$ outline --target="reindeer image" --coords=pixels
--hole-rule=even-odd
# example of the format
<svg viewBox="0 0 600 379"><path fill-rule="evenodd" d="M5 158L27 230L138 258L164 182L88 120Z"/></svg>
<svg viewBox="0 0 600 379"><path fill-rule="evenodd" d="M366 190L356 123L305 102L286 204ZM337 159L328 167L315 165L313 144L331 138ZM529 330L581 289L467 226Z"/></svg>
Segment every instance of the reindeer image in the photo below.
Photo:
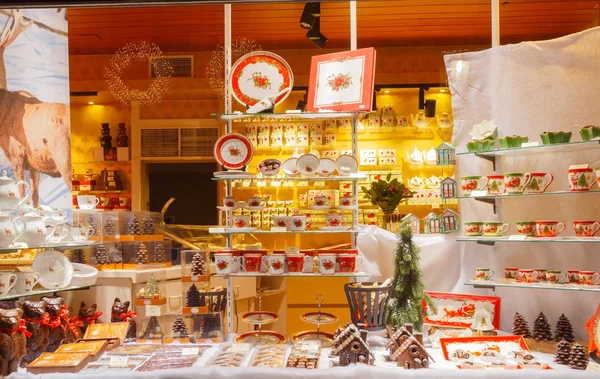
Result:
<svg viewBox="0 0 600 379"><path fill-rule="evenodd" d="M39 100L28 92L22 91L8 91L4 55L5 49L24 31L36 22L23 16L23 9L12 11L0 33L0 147L4 152L13 170L16 181L25 180L25 172L29 171L31 182L33 205L37 206L39 202L39 187L40 173L55 177L62 177L69 189L71 188L70 149L70 119L68 106L60 103L47 103ZM25 189L22 184L19 190L22 198L25 194Z"/></svg>

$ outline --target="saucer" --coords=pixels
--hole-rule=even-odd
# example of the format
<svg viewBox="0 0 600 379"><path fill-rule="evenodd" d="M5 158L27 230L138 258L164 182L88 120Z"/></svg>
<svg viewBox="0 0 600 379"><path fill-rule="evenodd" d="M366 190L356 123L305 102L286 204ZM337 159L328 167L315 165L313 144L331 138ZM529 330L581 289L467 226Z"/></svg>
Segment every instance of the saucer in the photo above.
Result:
<svg viewBox="0 0 600 379"><path fill-rule="evenodd" d="M224 229L228 232L237 232L244 233L251 232L257 230L257 227L241 227L239 228L226 228Z"/></svg>

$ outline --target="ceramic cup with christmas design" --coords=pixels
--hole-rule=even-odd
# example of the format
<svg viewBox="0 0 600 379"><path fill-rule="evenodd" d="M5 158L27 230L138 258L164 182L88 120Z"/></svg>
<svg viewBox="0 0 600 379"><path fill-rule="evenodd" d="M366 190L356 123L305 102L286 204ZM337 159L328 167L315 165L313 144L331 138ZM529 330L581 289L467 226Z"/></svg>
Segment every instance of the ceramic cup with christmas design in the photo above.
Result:
<svg viewBox="0 0 600 379"><path fill-rule="evenodd" d="M580 278L579 274L580 270L568 270L567 273L567 279L568 283L573 284L579 284Z"/></svg>
<svg viewBox="0 0 600 379"><path fill-rule="evenodd" d="M318 257L318 266L320 274L334 274L335 272L337 254L329 252L319 252Z"/></svg>
<svg viewBox="0 0 600 379"><path fill-rule="evenodd" d="M251 216L249 215L236 215L232 216L232 223L234 228L241 228L250 227Z"/></svg>
<svg viewBox="0 0 600 379"><path fill-rule="evenodd" d="M327 196L315 196L313 202L314 200L314 205L317 206L321 207L322 206L326 206L329 204L329 200Z"/></svg>
<svg viewBox="0 0 600 379"><path fill-rule="evenodd" d="M483 232L484 236L500 236L506 232L511 228L508 224L501 222L491 221L487 221L483 223Z"/></svg>
<svg viewBox="0 0 600 379"><path fill-rule="evenodd" d="M33 288L38 282L39 274L35 272L17 272L17 276L16 283L14 287L17 294L22 294L31 292Z"/></svg>
<svg viewBox="0 0 600 379"><path fill-rule="evenodd" d="M470 195L472 191L476 191L481 190L486 187L488 180L486 177L480 176L462 176L461 179L461 187L464 195Z"/></svg>
<svg viewBox="0 0 600 379"><path fill-rule="evenodd" d="M92 195L81 195L77 196L77 205L78 205L80 209L88 210L96 208L100 202L100 199Z"/></svg>
<svg viewBox="0 0 600 379"><path fill-rule="evenodd" d="M568 175L570 190L574 192L589 191L595 182L592 178L594 171L592 168L575 168L568 170Z"/></svg>
<svg viewBox="0 0 600 379"><path fill-rule="evenodd" d="M537 274L535 274L533 269L519 269L518 273L517 282L526 283L532 283L537 278Z"/></svg>
<svg viewBox="0 0 600 379"><path fill-rule="evenodd" d="M598 186L600 187L600 165L595 167L595 172Z"/></svg>
<svg viewBox="0 0 600 379"><path fill-rule="evenodd" d="M273 216L273 226L279 228L287 228L289 223L289 217L287 216Z"/></svg>
<svg viewBox="0 0 600 379"><path fill-rule="evenodd" d="M291 231L303 231L306 229L307 225L307 219L305 215L294 215L289 217L289 222L288 226Z"/></svg>
<svg viewBox="0 0 600 379"><path fill-rule="evenodd" d="M486 187L488 195L501 195L504 191L504 176L502 175L490 175L492 176L487 176L488 181Z"/></svg>
<svg viewBox="0 0 600 379"><path fill-rule="evenodd" d="M305 265L306 266L312 265L312 257L301 254L291 254L287 256L287 262L288 272L293 273L299 273L304 272Z"/></svg>
<svg viewBox="0 0 600 379"><path fill-rule="evenodd" d="M52 233L48 235L47 240L47 242L52 243L58 243L64 240L71 232L68 225L64 224L62 225L57 225Z"/></svg>
<svg viewBox="0 0 600 379"><path fill-rule="evenodd" d="M341 227L343 226L345 222L345 218L343 215L339 214L330 214L326 215L326 223L328 227Z"/></svg>
<svg viewBox="0 0 600 379"><path fill-rule="evenodd" d="M249 198L248 202L248 206L251 207L260 207L262 204L262 198L257 196Z"/></svg>
<svg viewBox="0 0 600 379"><path fill-rule="evenodd" d="M563 282L566 278L567 274L563 273L559 270L547 270L546 273L546 281L550 283L559 284Z"/></svg>
<svg viewBox="0 0 600 379"><path fill-rule="evenodd" d="M537 220L536 223L536 231L538 237L554 237L561 233L565 229L565 225L555 220Z"/></svg>
<svg viewBox="0 0 600 379"><path fill-rule="evenodd" d="M505 190L504 193L508 195L515 194L519 194L523 193L531 178L531 173L518 173L506 173L504 176L504 186Z"/></svg>
<svg viewBox="0 0 600 379"><path fill-rule="evenodd" d="M219 251L219 252L214 253L216 273L220 275L227 275L232 273L233 267L235 262L239 264L239 258L234 256L232 252Z"/></svg>
<svg viewBox="0 0 600 379"><path fill-rule="evenodd" d="M520 221L516 222L516 229L518 234L521 235L531 236L535 236L536 232L536 222L534 221Z"/></svg>
<svg viewBox="0 0 600 379"><path fill-rule="evenodd" d="M351 273L355 272L358 267L362 264L363 258L355 254L339 254L337 258L339 265L339 271L346 273Z"/></svg>
<svg viewBox="0 0 600 379"><path fill-rule="evenodd" d="M553 181L554 178L552 174L548 173L539 172L531 173L531 179L526 188L524 193L544 193L548 187Z"/></svg>
<svg viewBox="0 0 600 379"><path fill-rule="evenodd" d="M16 284L17 279L17 275L13 272L4 270L6 271L0 271L0 297L2 297L6 296L9 292Z"/></svg>
<svg viewBox="0 0 600 379"><path fill-rule="evenodd" d="M483 235L483 222L465 222L465 232L467 236L479 236Z"/></svg>
<svg viewBox="0 0 600 379"><path fill-rule="evenodd" d="M268 273L278 275L284 274L286 256L285 253L275 253L266 256L262 256L262 264L267 266L268 270Z"/></svg>
<svg viewBox="0 0 600 379"><path fill-rule="evenodd" d="M345 196L340 198L340 205L346 207L354 206L357 204L357 200L356 197L352 196Z"/></svg>
<svg viewBox="0 0 600 379"><path fill-rule="evenodd" d="M546 280L546 273L550 270L546 269L534 269L534 277L533 281L536 282L542 282Z"/></svg>
<svg viewBox="0 0 600 379"><path fill-rule="evenodd" d="M593 271L579 271L579 284L586 285L592 285L596 283L600 278L600 274Z"/></svg>
<svg viewBox="0 0 600 379"><path fill-rule="evenodd" d="M517 268L505 268L504 271L504 275L505 279L513 280L517 279L519 269Z"/></svg>
<svg viewBox="0 0 600 379"><path fill-rule="evenodd" d="M241 267L243 272L260 272L261 270L262 259L263 255L260 253L244 252L241 258Z"/></svg>
<svg viewBox="0 0 600 379"><path fill-rule="evenodd" d="M476 271L476 280L490 280L493 276L495 271L488 268L477 268Z"/></svg>
<svg viewBox="0 0 600 379"><path fill-rule="evenodd" d="M71 230L71 234L74 241L78 242L82 242L87 241L93 234L94 236L94 229L90 226L86 227L72 227Z"/></svg>
<svg viewBox="0 0 600 379"><path fill-rule="evenodd" d="M576 236L581 237L591 237L595 235L600 229L600 223L592 220L574 220L573 225Z"/></svg>
<svg viewBox="0 0 600 379"><path fill-rule="evenodd" d="M233 208L236 204L236 199L233 197L224 197L223 199L223 203L224 207L231 208Z"/></svg>

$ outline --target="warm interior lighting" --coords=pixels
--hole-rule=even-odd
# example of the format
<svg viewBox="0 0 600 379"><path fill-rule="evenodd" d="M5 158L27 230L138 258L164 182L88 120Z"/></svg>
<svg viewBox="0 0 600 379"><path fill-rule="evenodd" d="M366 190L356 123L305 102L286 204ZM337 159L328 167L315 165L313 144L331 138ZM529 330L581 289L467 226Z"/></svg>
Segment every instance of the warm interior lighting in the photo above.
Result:
<svg viewBox="0 0 600 379"><path fill-rule="evenodd" d="M448 91L445 89L440 89L440 92L444 93Z"/></svg>
<svg viewBox="0 0 600 379"><path fill-rule="evenodd" d="M385 95L386 94L389 94L390 92L390 90L384 90Z"/></svg>
<svg viewBox="0 0 600 379"><path fill-rule="evenodd" d="M87 103L90 105L94 105L94 103L95 102L91 101Z"/></svg>

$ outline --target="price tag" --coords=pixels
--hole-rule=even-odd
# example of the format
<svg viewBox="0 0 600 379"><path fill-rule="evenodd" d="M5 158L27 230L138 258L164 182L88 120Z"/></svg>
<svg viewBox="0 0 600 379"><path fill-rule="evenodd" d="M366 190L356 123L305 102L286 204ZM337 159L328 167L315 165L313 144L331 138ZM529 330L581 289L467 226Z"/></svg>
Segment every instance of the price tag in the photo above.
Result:
<svg viewBox="0 0 600 379"><path fill-rule="evenodd" d="M314 184L315 187L323 187L327 184L323 181L315 181Z"/></svg>
<svg viewBox="0 0 600 379"><path fill-rule="evenodd" d="M298 187L308 187L308 181L298 181L297 184Z"/></svg>
<svg viewBox="0 0 600 379"><path fill-rule="evenodd" d="M127 367L128 365L128 361L129 357L125 355L123 356L111 356L110 359L109 363L109 367L117 368L121 367Z"/></svg>
<svg viewBox="0 0 600 379"><path fill-rule="evenodd" d="M487 196L487 191L483 190L481 191L472 191L471 193L471 197L480 197Z"/></svg>
<svg viewBox="0 0 600 379"><path fill-rule="evenodd" d="M287 228L285 227L271 227L271 232L286 232L287 230Z"/></svg>
<svg viewBox="0 0 600 379"><path fill-rule="evenodd" d="M183 348L182 351L181 355L184 356L198 356L199 352L199 348L197 347L192 347L190 348Z"/></svg>
<svg viewBox="0 0 600 379"><path fill-rule="evenodd" d="M526 240L527 236L525 235L510 235L509 238L509 240L513 241L517 240L518 241L522 241Z"/></svg>
<svg viewBox="0 0 600 379"><path fill-rule="evenodd" d="M223 233L225 232L225 228L209 228L209 233L217 234L218 233Z"/></svg>
<svg viewBox="0 0 600 379"><path fill-rule="evenodd" d="M281 182L279 181L271 181L271 187L281 187Z"/></svg>
<svg viewBox="0 0 600 379"><path fill-rule="evenodd" d="M287 255L299 254L300 252L300 248L298 247L286 247L285 252L286 256Z"/></svg>
<svg viewBox="0 0 600 379"><path fill-rule="evenodd" d="M159 306L155 306L149 305L147 306L146 307L146 315L147 317L154 316L161 316L161 307Z"/></svg>
<svg viewBox="0 0 600 379"><path fill-rule="evenodd" d="M431 206L432 204L432 209L440 209L441 207L440 203L432 203Z"/></svg>
<svg viewBox="0 0 600 379"><path fill-rule="evenodd" d="M267 186L267 182L265 181L257 181L256 184L257 187L265 187Z"/></svg>
<svg viewBox="0 0 600 379"><path fill-rule="evenodd" d="M539 141L534 141L536 142L530 142L522 143L521 147L530 147L539 146Z"/></svg>
<svg viewBox="0 0 600 379"><path fill-rule="evenodd" d="M292 187L294 186L294 182L292 181L284 181L283 183L283 187Z"/></svg>
<svg viewBox="0 0 600 379"><path fill-rule="evenodd" d="M251 183L251 181L243 181L242 183L242 187L250 187Z"/></svg>
<svg viewBox="0 0 600 379"><path fill-rule="evenodd" d="M252 344L246 343L234 343L232 346L232 351L236 353L246 353L250 351L251 345Z"/></svg>

